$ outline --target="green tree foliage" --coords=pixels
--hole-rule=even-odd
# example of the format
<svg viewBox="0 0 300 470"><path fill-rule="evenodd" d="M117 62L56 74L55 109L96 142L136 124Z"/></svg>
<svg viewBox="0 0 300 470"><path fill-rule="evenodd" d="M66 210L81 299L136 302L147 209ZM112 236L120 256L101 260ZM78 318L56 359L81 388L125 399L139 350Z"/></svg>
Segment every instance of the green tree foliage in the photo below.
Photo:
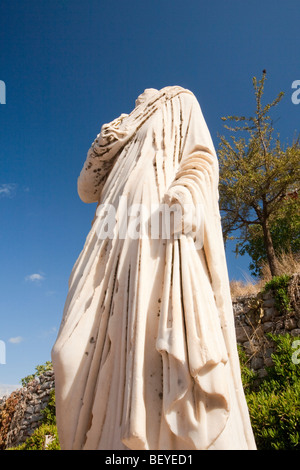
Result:
<svg viewBox="0 0 300 470"><path fill-rule="evenodd" d="M276 256L286 253L294 255L300 252L300 197L298 197L298 193L295 191L288 194L286 198L282 201L282 205L278 212L270 217L270 231ZM249 266L251 274L258 277L262 275L261 268L267 259L262 229L260 225L250 225L248 228L248 238L240 249L240 255L247 253L251 257L252 261Z"/></svg>
<svg viewBox="0 0 300 470"><path fill-rule="evenodd" d="M294 233L299 227L299 215L296 209L298 188L300 175L300 145L299 138L294 140L291 145L283 146L278 136L274 138L274 130L271 118L269 114L270 110L279 104L283 96L282 92L270 103L263 105L262 100L266 77L264 72L262 78L258 81L254 76L253 83L256 104L255 115L250 117L240 116L230 116L222 118L226 122L230 121L232 126L225 124L225 128L233 134L228 139L224 136L220 137L219 155L220 173L220 207L222 215L222 223L225 242L233 232L239 234L233 238L237 239L236 252L242 254L247 251L253 259L253 267L258 268L262 259L266 259L270 267L271 274L275 276L279 274L276 265L276 250L286 245L286 249L291 249L294 242ZM287 216L287 207L294 216L286 227L281 227Z"/></svg>

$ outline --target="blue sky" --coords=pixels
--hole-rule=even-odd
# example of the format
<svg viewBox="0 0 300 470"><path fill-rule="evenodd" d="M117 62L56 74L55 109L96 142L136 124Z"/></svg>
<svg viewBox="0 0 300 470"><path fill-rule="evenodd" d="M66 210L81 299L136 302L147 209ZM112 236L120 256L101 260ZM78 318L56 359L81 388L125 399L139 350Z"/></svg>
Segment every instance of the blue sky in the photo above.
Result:
<svg viewBox="0 0 300 470"><path fill-rule="evenodd" d="M6 105L0 105L0 212L2 221L0 231L0 340L6 349L5 365L0 363L0 393L2 384L18 384L23 377L33 372L36 366L50 359L50 352L56 337L67 292L68 278L89 230L96 206L83 204L77 194L76 182L88 149L103 123L132 110L136 98L146 87L159 88L169 85L180 85L193 91L200 103L216 147L219 134L223 132L221 117L231 114L251 114L254 108L252 76L260 77L263 69L267 69L266 100L272 99L282 90L286 95L273 116L282 139L290 141L299 127L300 107L292 103L292 83L300 78L300 17L299 0L254 0L250 2L215 0L153 0L149 1L131 0L50 0L0 0L0 79L6 84ZM227 256L230 278L241 279L248 272L249 259L234 257L229 246Z"/></svg>

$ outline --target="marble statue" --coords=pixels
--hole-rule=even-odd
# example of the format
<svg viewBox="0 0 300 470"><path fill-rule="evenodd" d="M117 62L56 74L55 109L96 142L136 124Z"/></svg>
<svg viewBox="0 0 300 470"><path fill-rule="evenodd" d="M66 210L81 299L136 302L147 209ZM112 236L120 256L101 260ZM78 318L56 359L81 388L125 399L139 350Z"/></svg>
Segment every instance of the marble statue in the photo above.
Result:
<svg viewBox="0 0 300 470"><path fill-rule="evenodd" d="M131 113L122 115L102 128L90 149L78 180L78 193L85 203L98 203L90 232L70 276L69 290L58 335L52 351L52 357L55 375L58 432L62 449L147 450L256 449L242 385L218 203L218 163L212 140L197 100L191 91L171 85L160 90L147 89L139 96ZM160 210L161 205L170 209L170 230L163 231L165 212ZM197 215L196 206L201 206L201 217Z"/></svg>

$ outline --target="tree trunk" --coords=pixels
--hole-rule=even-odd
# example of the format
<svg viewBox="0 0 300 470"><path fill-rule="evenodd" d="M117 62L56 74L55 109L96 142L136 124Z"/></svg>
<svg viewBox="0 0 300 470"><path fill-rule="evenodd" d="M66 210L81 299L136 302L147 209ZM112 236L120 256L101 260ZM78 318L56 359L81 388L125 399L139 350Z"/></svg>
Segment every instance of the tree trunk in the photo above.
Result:
<svg viewBox="0 0 300 470"><path fill-rule="evenodd" d="M264 237L264 242L266 250L267 258L271 273L272 276L276 276L279 274L278 270L276 257L272 239L270 230L269 228L267 219L264 219L262 222L263 233Z"/></svg>

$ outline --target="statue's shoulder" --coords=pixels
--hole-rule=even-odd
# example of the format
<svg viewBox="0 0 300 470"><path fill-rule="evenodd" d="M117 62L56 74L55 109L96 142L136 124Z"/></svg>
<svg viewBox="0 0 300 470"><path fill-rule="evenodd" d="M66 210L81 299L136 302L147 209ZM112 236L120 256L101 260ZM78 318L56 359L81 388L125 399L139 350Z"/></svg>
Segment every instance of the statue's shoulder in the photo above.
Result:
<svg viewBox="0 0 300 470"><path fill-rule="evenodd" d="M169 94L171 95L180 93L193 94L190 90L181 86L175 85L173 86L167 86L163 88L158 92L162 93Z"/></svg>
<svg viewBox="0 0 300 470"><path fill-rule="evenodd" d="M160 94L165 96L170 99L180 96L181 99L185 101L185 100L189 102L192 101L196 101L197 103L197 100L193 92L186 88L184 88L180 86L168 86L166 87L165 87L160 90Z"/></svg>

